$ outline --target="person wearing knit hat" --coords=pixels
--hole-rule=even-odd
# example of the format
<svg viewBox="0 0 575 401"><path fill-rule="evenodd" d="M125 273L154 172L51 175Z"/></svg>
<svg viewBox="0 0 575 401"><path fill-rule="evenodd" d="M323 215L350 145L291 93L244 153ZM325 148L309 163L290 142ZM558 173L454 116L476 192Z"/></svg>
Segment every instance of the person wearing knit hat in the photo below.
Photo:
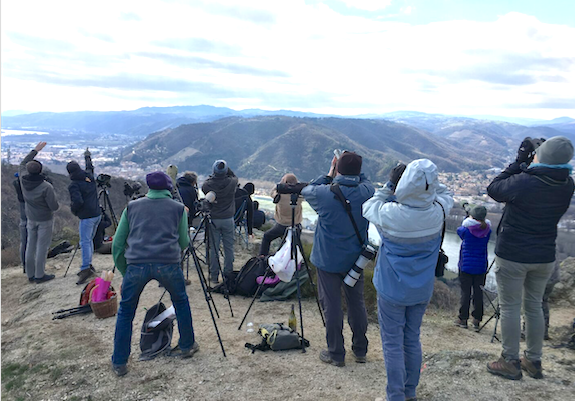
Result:
<svg viewBox="0 0 575 401"><path fill-rule="evenodd" d="M525 138L519 149L516 160L494 179L487 189L489 196L499 202L505 203L505 211L501 220L496 243L496 273L501 311L502 337L502 354L499 360L488 364L488 372L510 379L521 379L523 370L531 377L542 378L541 359L545 326L542 309L542 300L547 282L555 267L557 226L561 218L570 206L575 187L575 183L570 175L573 167L569 163L573 156L573 144L566 137L553 137L544 142L535 150L531 138ZM520 357L520 318L522 301L524 309L526 324L526 349Z"/></svg>
<svg viewBox="0 0 575 401"><path fill-rule="evenodd" d="M367 323L367 315L363 296L364 280L363 273L353 287L343 284L348 271L353 267L367 240L368 221L362 216L361 205L374 194L374 187L361 171L362 158L354 152L344 152L339 158L335 156L332 160L330 169L327 175L323 175L314 180L302 190L301 194L318 215L311 256L311 262L317 267L319 299L325 315L327 348L320 352L319 358L322 362L339 367L345 366L345 352L343 332L342 286L347 300L348 322L353 333L352 346L355 362L365 364L368 344L366 335ZM337 185L351 206L351 215L358 229L359 237L355 231L354 226L345 206L336 198L331 190L332 184Z"/></svg>
<svg viewBox="0 0 575 401"><path fill-rule="evenodd" d="M84 154L86 170L80 167L79 163L73 160L68 163L66 167L71 181L68 188L70 195L72 213L79 218L79 234L80 240L79 245L82 251L82 261L78 275L77 285L83 284L97 272L92 265L92 261L94 250L94 239L100 222L102 218L101 210L99 205L97 184L94 175L94 167L91 160L91 154L87 148Z"/></svg>
<svg viewBox="0 0 575 401"><path fill-rule="evenodd" d="M27 240L25 258L25 267L29 282L42 283L49 281L56 277L52 274L45 274L45 267L48 250L51 243L53 227L53 214L59 207L53 187L42 173L42 163L32 159L46 146L46 142L39 142L36 146L22 161L19 166L19 177L22 194L25 204L25 212L27 219Z"/></svg>
<svg viewBox="0 0 575 401"><path fill-rule="evenodd" d="M211 284L215 284L219 283L220 268L219 256L220 242L223 242L224 248L224 260L223 269L224 277L233 273L234 251L234 236L235 229L234 216L236 211L235 200L235 194L238 184L238 179L228 165L225 160L216 160L212 166L213 174L203 183L202 188L203 193L207 194L211 191L215 192L216 196L215 202L212 206L210 214L212 219L211 231L214 245L211 249L212 254L210 260L209 279Z"/></svg>
<svg viewBox="0 0 575 401"><path fill-rule="evenodd" d="M189 242L187 215L184 204L173 199L171 189L171 178L160 170L147 174L146 179L149 190L145 197L130 201L122 214L113 240L112 249L114 264L123 277L121 294L122 298L118 311L114 339L114 349L112 357L112 369L117 376L122 376L128 373L127 363L129 359L133 320L137 309L140 296L147 283L156 279L169 293L176 312L179 334L178 346L173 349L169 355L189 358L200 349L195 339L190 306L186 290L185 280L180 263L181 252L188 246Z"/></svg>

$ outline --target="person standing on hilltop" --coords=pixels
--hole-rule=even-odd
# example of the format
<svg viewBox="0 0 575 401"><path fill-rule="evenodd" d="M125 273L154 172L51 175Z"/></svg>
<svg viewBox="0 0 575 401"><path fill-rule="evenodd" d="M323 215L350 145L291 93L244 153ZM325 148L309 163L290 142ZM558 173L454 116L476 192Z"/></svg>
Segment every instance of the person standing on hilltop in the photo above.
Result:
<svg viewBox="0 0 575 401"><path fill-rule="evenodd" d="M275 211L274 218L276 223L273 227L265 232L260 247L259 254L262 256L268 256L271 242L278 238L283 237L287 229L291 224L292 212L290 203L292 202L289 194L278 194L276 187L272 191L271 196L275 205ZM300 231L301 230L302 214L302 202L303 198L299 195L295 209L294 223ZM280 181L281 184L289 184L294 185L298 183L297 177L293 174L285 174Z"/></svg>
<svg viewBox="0 0 575 401"><path fill-rule="evenodd" d="M98 200L98 196L97 185L94 178L94 167L91 160L91 154L87 148L84 154L86 170L82 170L79 164L75 161L70 161L66 166L71 182L68 187L71 201L71 212L80 219L79 226L80 245L82 252L82 263L78 276L79 278L76 284L80 285L86 282L96 271L92 265L92 259L94 251L94 247L93 240L101 219L101 212Z"/></svg>
<svg viewBox="0 0 575 401"><path fill-rule="evenodd" d="M543 341L545 327L542 309L542 300L546 285L554 269L556 253L557 224L570 205L575 186L570 174L573 167L569 164L574 154L574 146L568 138L557 136L549 139L536 148L535 140L526 137L521 144L515 161L496 177L487 188L488 195L496 201L505 203L504 213L497 231L495 270L501 309L502 353L498 361L488 363L487 369L490 373L514 380L522 379L522 369L533 378L543 378L541 362ZM524 356L520 357L520 344L521 328L520 317L522 300L525 313L526 327L526 348Z"/></svg>
<svg viewBox="0 0 575 401"><path fill-rule="evenodd" d="M472 294L473 294L473 305L474 309L472 313L474 330L479 331L481 321L483 317L483 293L481 288L485 283L486 274L488 265L488 244L491 233L491 224L489 220L486 220L487 210L484 206L476 206L470 210L468 218L464 219L461 226L457 229L457 233L462 240L459 263L459 278L461 289L461 305L458 318L455 323L458 327L467 328L467 321L469 317L469 311Z"/></svg>
<svg viewBox="0 0 575 401"><path fill-rule="evenodd" d="M348 322L352 331L352 349L356 363L365 363L368 345L366 334L368 324L364 298L364 277L362 273L353 287L344 284L344 279L361 254L368 237L368 222L361 214L361 205L374 194L374 187L361 171L362 159L357 153L345 151L339 158L334 157L328 174L317 178L301 191L302 196L318 214L318 221L314 236L311 261L317 267L319 300L325 315L327 350L321 350L319 357L322 362L339 367L345 366L345 353L343 332L342 285L345 293L348 315ZM333 192L331 186L337 185L350 206L350 214Z"/></svg>
<svg viewBox="0 0 575 401"><path fill-rule="evenodd" d="M47 142L39 142L36 146L22 161L19 166L19 177L23 196L25 203L25 210L27 218L27 241L25 263L27 276L30 282L42 283L54 279L55 275L45 274L45 266L48 250L51 243L53 227L53 214L59 207L52 184L46 181L46 177L42 173L42 164L33 158L46 146Z"/></svg>
<svg viewBox="0 0 575 401"><path fill-rule="evenodd" d="M387 377L387 401L416 400L416 389L419 383L422 358L420 338L420 328L425 311L433 293L436 266L440 249L442 226L453 205L453 198L444 185L439 182L436 164L427 159L418 159L406 165L401 163L392 169L388 183L363 205L363 213L366 219L376 226L381 238L381 244L373 279L378 299L378 313Z"/></svg>
<svg viewBox="0 0 575 401"><path fill-rule="evenodd" d="M141 293L148 282L156 279L170 294L176 315L180 337L177 347L172 350L170 355L188 358L200 349L195 341L190 307L185 285L185 279L180 264L180 254L189 244L187 217L184 205L172 199L172 180L167 174L158 171L147 174L146 181L150 189L146 196L130 202L122 214L113 242L112 251L115 265L123 276L120 305L117 317L112 358L112 368L116 375L122 376L128 373L127 364L131 349L132 326Z"/></svg>
<svg viewBox="0 0 575 401"><path fill-rule="evenodd" d="M238 179L233 172L227 165L226 160L217 160L212 167L213 174L209 176L202 186L203 193L206 194L211 191L215 192L216 198L211 210L212 225L211 230L213 240L211 249L211 255L209 271L209 279L211 284L215 284L219 283L219 257L220 241L223 241L224 249L224 262L223 271L226 276L233 272L234 252L234 234L235 226L234 222L235 208L235 193L238 182Z"/></svg>

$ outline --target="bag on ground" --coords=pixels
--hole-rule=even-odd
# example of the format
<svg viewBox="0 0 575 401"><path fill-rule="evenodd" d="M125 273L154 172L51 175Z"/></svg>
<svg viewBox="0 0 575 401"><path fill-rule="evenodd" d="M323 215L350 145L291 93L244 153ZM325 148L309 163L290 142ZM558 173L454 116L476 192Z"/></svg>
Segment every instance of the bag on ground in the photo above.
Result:
<svg viewBox="0 0 575 401"><path fill-rule="evenodd" d="M245 347L251 349L253 354L257 350L265 351L268 350L278 351L294 349L301 349L303 340L304 347L309 347L309 341L301 337L297 332L292 330L282 323L276 323L272 324L261 324L258 332L262 338L261 344L255 345L247 343L246 342Z"/></svg>
<svg viewBox="0 0 575 401"><path fill-rule="evenodd" d="M139 359L140 361L151 360L162 353L170 350L173 333L173 322L176 317L173 306L167 309L163 303L159 303L151 307L147 312L144 319L141 330L140 346L141 352Z"/></svg>

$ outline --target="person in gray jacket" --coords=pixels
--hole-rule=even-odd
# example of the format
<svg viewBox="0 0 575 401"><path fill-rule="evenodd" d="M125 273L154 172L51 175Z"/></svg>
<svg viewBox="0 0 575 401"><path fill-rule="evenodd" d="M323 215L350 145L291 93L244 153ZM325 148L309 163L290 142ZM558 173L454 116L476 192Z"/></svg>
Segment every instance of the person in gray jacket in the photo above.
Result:
<svg viewBox="0 0 575 401"><path fill-rule="evenodd" d="M238 179L224 160L217 160L212 166L213 174L202 184L202 190L204 195L213 190L216 194L216 199L211 210L212 225L211 230L213 237L211 252L209 279L212 284L217 284L219 275L218 257L220 246L220 241L223 241L224 249L224 259L223 274L227 275L233 272L234 252L234 235L235 193L238 182Z"/></svg>
<svg viewBox="0 0 575 401"><path fill-rule="evenodd" d="M42 164L33 158L46 146L46 142L39 142L36 146L21 162L19 168L19 175L23 197L25 202L25 210L27 218L27 229L28 235L26 251L26 272L30 282L42 283L54 279L54 275L45 274L45 266L48 250L51 243L53 226L53 214L59 207L53 187L42 174Z"/></svg>

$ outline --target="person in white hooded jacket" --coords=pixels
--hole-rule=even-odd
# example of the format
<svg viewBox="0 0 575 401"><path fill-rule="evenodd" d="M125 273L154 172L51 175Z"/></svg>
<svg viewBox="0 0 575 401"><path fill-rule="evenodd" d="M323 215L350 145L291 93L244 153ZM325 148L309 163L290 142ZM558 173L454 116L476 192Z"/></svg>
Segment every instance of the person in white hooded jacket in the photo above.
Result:
<svg viewBox="0 0 575 401"><path fill-rule="evenodd" d="M363 204L363 216L377 227L382 240L373 280L378 296L378 312L387 376L387 400L392 401L415 400L422 359L420 339L420 328L423 316L432 294L441 239L441 231L444 220L453 206L453 198L444 185L439 183L436 164L426 159L418 159L406 165L400 164L393 169L388 183Z"/></svg>

